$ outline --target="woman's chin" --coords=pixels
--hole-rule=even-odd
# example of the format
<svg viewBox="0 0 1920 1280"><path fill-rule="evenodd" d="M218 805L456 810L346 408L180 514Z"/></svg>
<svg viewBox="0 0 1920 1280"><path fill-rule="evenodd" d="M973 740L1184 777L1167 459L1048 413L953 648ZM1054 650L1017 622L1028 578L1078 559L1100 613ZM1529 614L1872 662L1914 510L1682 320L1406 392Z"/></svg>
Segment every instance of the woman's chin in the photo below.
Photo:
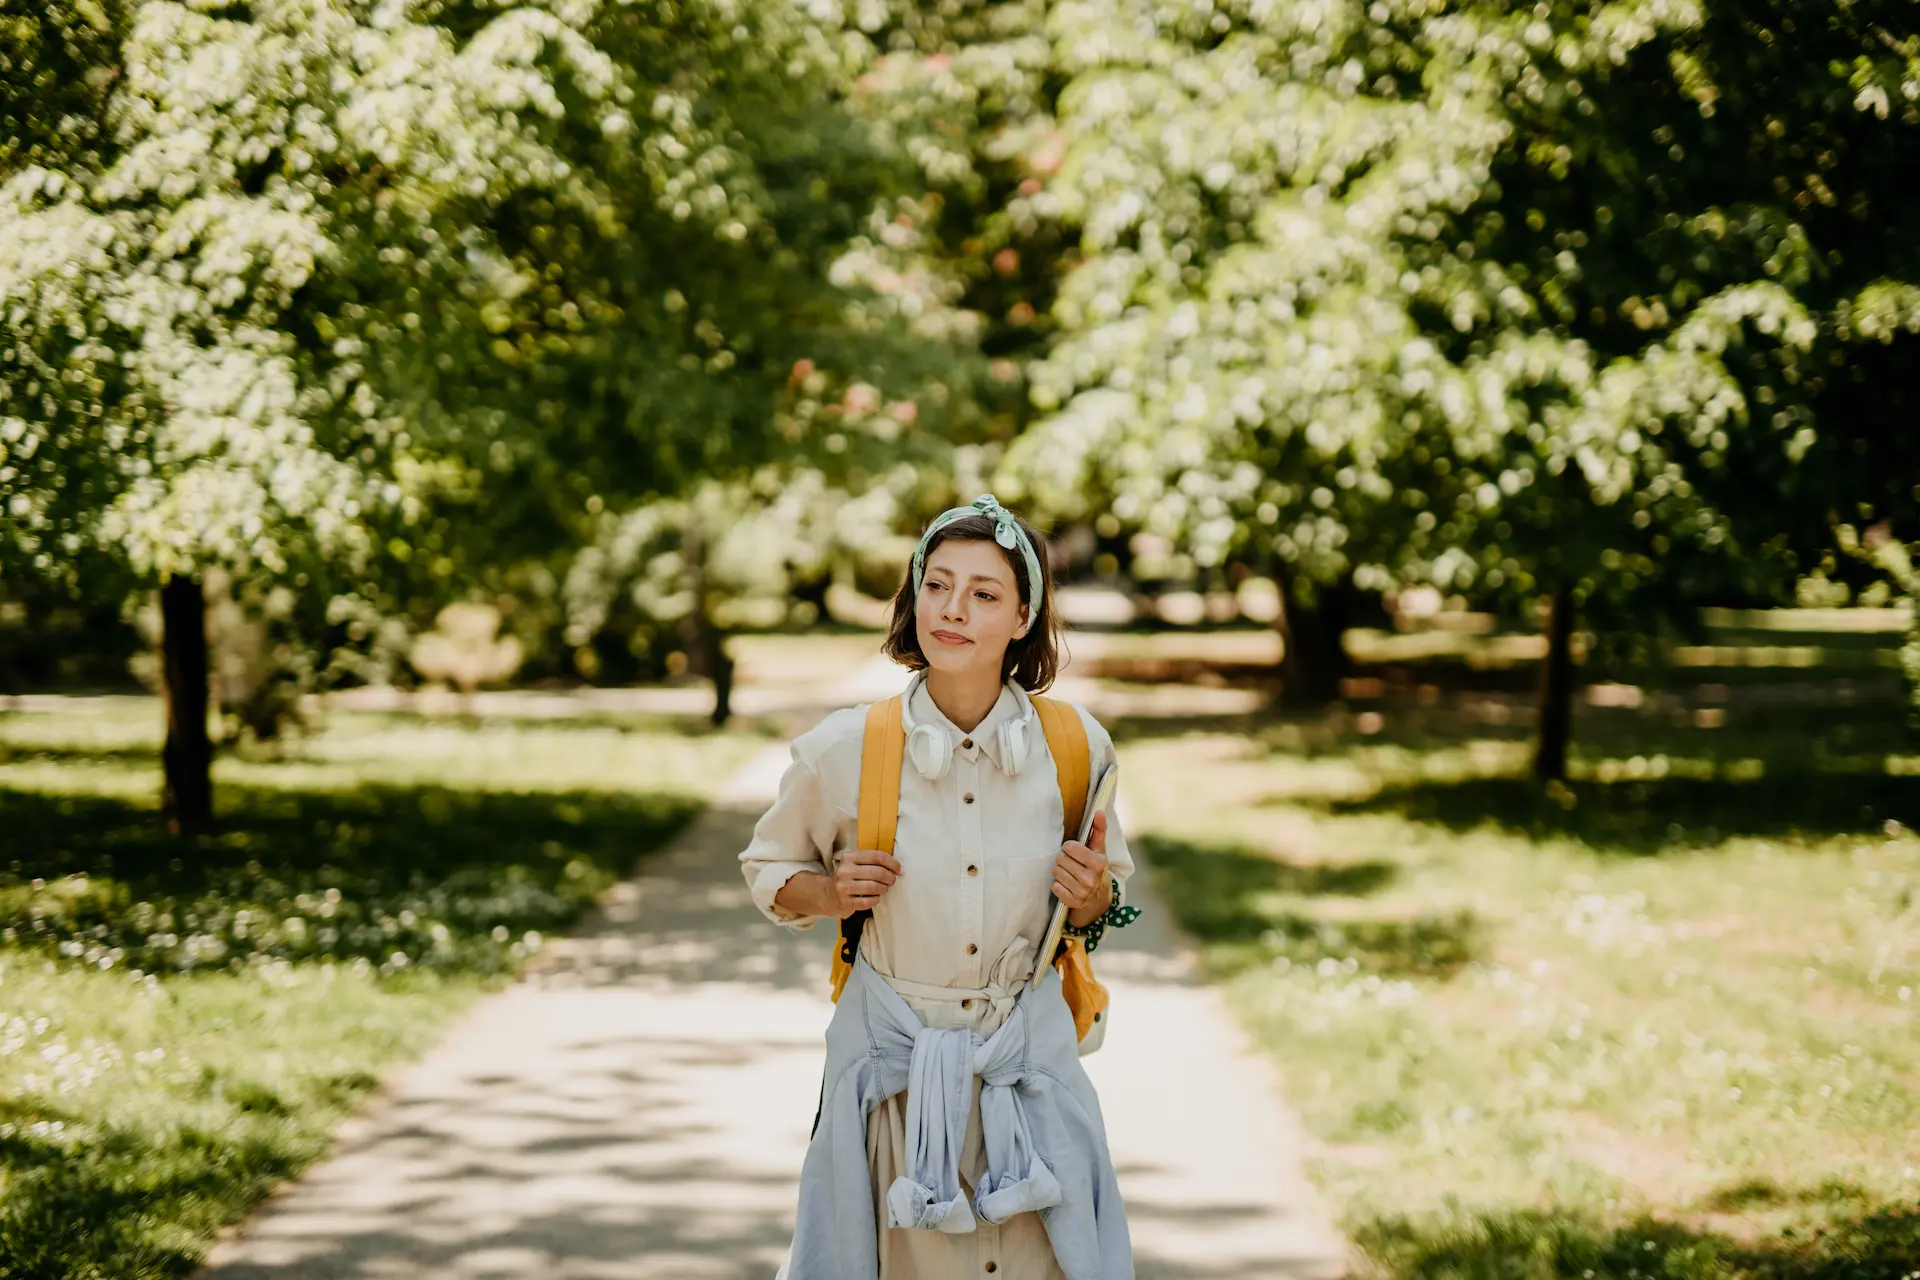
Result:
<svg viewBox="0 0 1920 1280"><path fill-rule="evenodd" d="M931 668L946 674L957 674L967 672L979 664L978 646L973 643L950 645L935 641L932 645L923 646L923 651Z"/></svg>

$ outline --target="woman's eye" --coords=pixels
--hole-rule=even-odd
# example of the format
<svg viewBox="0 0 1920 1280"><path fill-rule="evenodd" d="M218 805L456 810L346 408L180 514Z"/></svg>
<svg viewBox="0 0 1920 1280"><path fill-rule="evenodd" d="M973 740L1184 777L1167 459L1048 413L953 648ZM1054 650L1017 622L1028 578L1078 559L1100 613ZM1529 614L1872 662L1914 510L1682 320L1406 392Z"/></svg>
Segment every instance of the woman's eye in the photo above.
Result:
<svg viewBox="0 0 1920 1280"><path fill-rule="evenodd" d="M976 593L976 595L985 600L990 602L997 598L985 591L981 591Z"/></svg>

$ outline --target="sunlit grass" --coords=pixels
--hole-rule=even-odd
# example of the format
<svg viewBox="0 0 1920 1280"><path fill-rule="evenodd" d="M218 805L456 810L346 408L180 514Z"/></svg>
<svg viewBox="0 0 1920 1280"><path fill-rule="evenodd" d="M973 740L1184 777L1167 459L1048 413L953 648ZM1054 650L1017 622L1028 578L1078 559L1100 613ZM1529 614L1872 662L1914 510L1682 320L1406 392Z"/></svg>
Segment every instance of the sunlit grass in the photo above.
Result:
<svg viewBox="0 0 1920 1280"><path fill-rule="evenodd" d="M1316 1143L1312 1164L1374 1268L1390 1276L1854 1276L1902 1280L1920 1264L1920 1047L1913 1018L1920 994L1920 781L1885 767L1907 733L1900 707L1733 698L1707 728L1651 696L1640 707L1580 708L1573 779L1544 788L1526 779L1525 704L1513 700L1504 724L1480 707L1491 695L1450 693L1357 704L1321 719L1261 722L1252 732L1154 737L1150 724L1127 725L1122 764L1140 841L1170 902L1246 1020L1275 1056Z"/></svg>
<svg viewBox="0 0 1920 1280"><path fill-rule="evenodd" d="M189 1274L214 1232L322 1152L335 1125L391 1066L421 1052L473 999L507 980L519 964L698 810L703 792L764 744L756 734L689 731L668 723L493 724L360 714L331 715L324 731L274 750L224 754L216 769L220 832L187 846L165 837L153 808L159 785L157 708L149 699L71 699L55 711L0 715L0 1026L0 1276L153 1278Z"/></svg>

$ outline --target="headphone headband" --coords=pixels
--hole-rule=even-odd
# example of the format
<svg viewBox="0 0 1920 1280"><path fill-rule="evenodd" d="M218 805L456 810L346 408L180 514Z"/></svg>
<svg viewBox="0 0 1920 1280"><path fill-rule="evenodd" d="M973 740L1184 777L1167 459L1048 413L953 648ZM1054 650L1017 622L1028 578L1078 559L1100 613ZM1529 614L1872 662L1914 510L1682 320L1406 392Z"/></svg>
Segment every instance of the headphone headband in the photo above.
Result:
<svg viewBox="0 0 1920 1280"><path fill-rule="evenodd" d="M953 748L946 729L938 725L916 721L911 708L913 696L925 679L928 672L922 670L914 673L901 697L902 725L907 737L906 754L921 775L933 781L943 777L950 766ZM1028 694L1017 682L1009 679L1002 684L1012 689L1020 712L1001 721L997 729L1002 770L1010 776L1018 773L1026 761L1032 745L1032 726L1037 713Z"/></svg>

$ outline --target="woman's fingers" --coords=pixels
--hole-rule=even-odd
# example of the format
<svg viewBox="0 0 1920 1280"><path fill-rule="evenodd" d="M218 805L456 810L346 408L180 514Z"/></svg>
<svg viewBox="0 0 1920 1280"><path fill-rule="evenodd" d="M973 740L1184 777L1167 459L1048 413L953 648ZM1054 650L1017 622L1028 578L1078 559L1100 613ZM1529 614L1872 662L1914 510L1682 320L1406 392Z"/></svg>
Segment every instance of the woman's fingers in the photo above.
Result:
<svg viewBox="0 0 1920 1280"><path fill-rule="evenodd" d="M1077 874L1066 871L1056 864L1054 888L1055 895L1065 901L1069 906L1078 907L1086 905L1092 898L1095 878L1084 879Z"/></svg>
<svg viewBox="0 0 1920 1280"><path fill-rule="evenodd" d="M897 880L902 869L897 859L881 851L857 849L842 854L836 868L836 877L840 884L843 901L853 910L869 909L883 897Z"/></svg>
<svg viewBox="0 0 1920 1280"><path fill-rule="evenodd" d="M1082 869L1090 878L1097 878L1100 873L1106 870L1109 864L1104 852L1076 841L1069 841L1062 846L1061 855L1062 861L1069 861L1075 866Z"/></svg>
<svg viewBox="0 0 1920 1280"><path fill-rule="evenodd" d="M884 885L892 885L897 879L901 868L897 860L876 851L857 850L843 856L836 869L836 874L847 881L869 881Z"/></svg>

